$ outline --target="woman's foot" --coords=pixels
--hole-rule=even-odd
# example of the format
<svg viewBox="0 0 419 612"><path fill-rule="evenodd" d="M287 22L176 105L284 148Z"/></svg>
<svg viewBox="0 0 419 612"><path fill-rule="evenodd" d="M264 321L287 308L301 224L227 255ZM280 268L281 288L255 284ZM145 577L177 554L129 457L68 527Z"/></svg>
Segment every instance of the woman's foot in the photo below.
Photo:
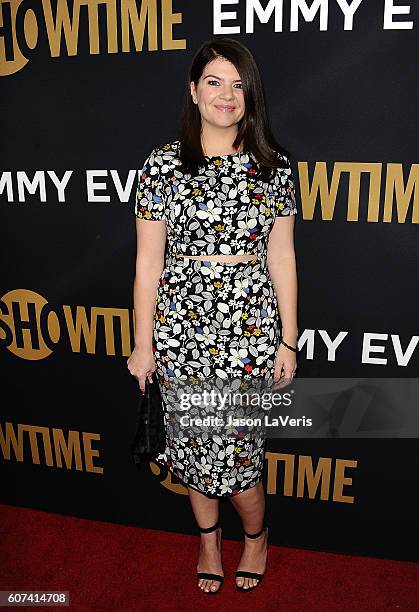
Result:
<svg viewBox="0 0 419 612"><path fill-rule="evenodd" d="M221 561L221 529L219 526L216 530L210 533L201 533L200 547L197 568L197 572L205 572L218 574L224 577ZM198 580L198 586L203 590L207 592L216 592L221 586L221 582L217 580L203 579L202 578Z"/></svg>
<svg viewBox="0 0 419 612"><path fill-rule="evenodd" d="M237 571L246 571L264 574L266 568L267 550L267 530L265 529L259 537L252 539L245 537L245 543L243 552L238 566ZM257 579L244 577L236 577L236 582L237 586L247 589L255 588L260 580Z"/></svg>

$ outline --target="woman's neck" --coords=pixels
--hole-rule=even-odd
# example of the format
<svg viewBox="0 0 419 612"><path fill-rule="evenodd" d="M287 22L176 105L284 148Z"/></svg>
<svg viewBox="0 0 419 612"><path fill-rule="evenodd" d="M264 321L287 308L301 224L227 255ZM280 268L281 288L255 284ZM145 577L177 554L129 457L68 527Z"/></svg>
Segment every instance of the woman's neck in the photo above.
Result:
<svg viewBox="0 0 419 612"><path fill-rule="evenodd" d="M237 129L226 134L227 129L223 128L223 130L215 130L210 131L203 129L201 135L201 142L204 155L210 156L219 155L227 155L233 153L242 151L243 147L242 142L238 150L233 148L233 143L237 135Z"/></svg>

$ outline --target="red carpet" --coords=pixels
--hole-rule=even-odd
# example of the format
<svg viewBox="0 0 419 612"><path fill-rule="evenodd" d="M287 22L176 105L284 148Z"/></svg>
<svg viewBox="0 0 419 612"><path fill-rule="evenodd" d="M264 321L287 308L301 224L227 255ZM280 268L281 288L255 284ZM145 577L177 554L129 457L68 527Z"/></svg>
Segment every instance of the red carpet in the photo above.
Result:
<svg viewBox="0 0 419 612"><path fill-rule="evenodd" d="M270 546L267 573L261 586L253 593L238 593L234 587L234 571L240 557L241 543L227 540L223 541L223 564L226 577L222 592L216 596L206 595L197 588L194 576L199 536L189 536L93 521L0 504L0 555L1 559L0 590L69 590L71 607L47 609L111 612L189 611L244 608L251 611L262 610L271 612L380 611L398 610L404 612L419 610L419 565L413 563L317 552Z"/></svg>

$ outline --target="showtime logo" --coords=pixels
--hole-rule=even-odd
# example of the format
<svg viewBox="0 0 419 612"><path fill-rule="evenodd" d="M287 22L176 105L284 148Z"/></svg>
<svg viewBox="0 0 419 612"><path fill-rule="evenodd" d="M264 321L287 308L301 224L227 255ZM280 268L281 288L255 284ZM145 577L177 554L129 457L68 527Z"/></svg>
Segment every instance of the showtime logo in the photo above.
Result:
<svg viewBox="0 0 419 612"><path fill-rule="evenodd" d="M130 322L130 313L128 309L61 305L53 308L43 296L30 290L18 289L4 294L0 302L0 342L12 353L18 357L28 360L40 360L49 356L59 342L70 346L71 352L97 354L100 350L98 344L104 345L106 355L120 355L127 356L131 355Z"/></svg>
<svg viewBox="0 0 419 612"><path fill-rule="evenodd" d="M324 501L353 504L356 500L351 490L353 483L353 470L357 469L359 462L355 459L347 459L320 457L317 461L311 456L269 452L265 452L267 483L266 493L270 495ZM155 461L149 461L150 471L157 477L163 476L159 479L161 486L176 494L187 495L188 491L186 486L169 470L163 470Z"/></svg>
<svg viewBox="0 0 419 612"><path fill-rule="evenodd" d="M171 0L144 0L140 2L131 0L0 0L0 76L8 76L21 70L29 61L39 44L44 49L48 48L51 57L74 56L79 55L80 34L88 36L88 52L92 55L137 51L144 51L144 39L146 34L147 51L186 49L186 39L173 39L173 26L182 23L182 13L173 13ZM105 31L99 25L103 20ZM132 40L135 46L132 50Z"/></svg>

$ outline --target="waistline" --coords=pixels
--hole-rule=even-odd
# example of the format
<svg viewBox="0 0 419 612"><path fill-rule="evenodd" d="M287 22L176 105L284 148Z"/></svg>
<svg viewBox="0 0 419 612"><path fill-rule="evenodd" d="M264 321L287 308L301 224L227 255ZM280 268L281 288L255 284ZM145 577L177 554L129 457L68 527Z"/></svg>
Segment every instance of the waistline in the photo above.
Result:
<svg viewBox="0 0 419 612"><path fill-rule="evenodd" d="M173 253L168 253L166 257L166 267L171 267L174 265L184 267L191 266L195 266L195 268L202 267L221 266L230 268L231 267L238 269L250 266L260 266L265 269L266 263L266 256L260 254L256 254L247 260L227 261L218 261L210 258L210 256L206 259L194 259L188 256L184 256Z"/></svg>

